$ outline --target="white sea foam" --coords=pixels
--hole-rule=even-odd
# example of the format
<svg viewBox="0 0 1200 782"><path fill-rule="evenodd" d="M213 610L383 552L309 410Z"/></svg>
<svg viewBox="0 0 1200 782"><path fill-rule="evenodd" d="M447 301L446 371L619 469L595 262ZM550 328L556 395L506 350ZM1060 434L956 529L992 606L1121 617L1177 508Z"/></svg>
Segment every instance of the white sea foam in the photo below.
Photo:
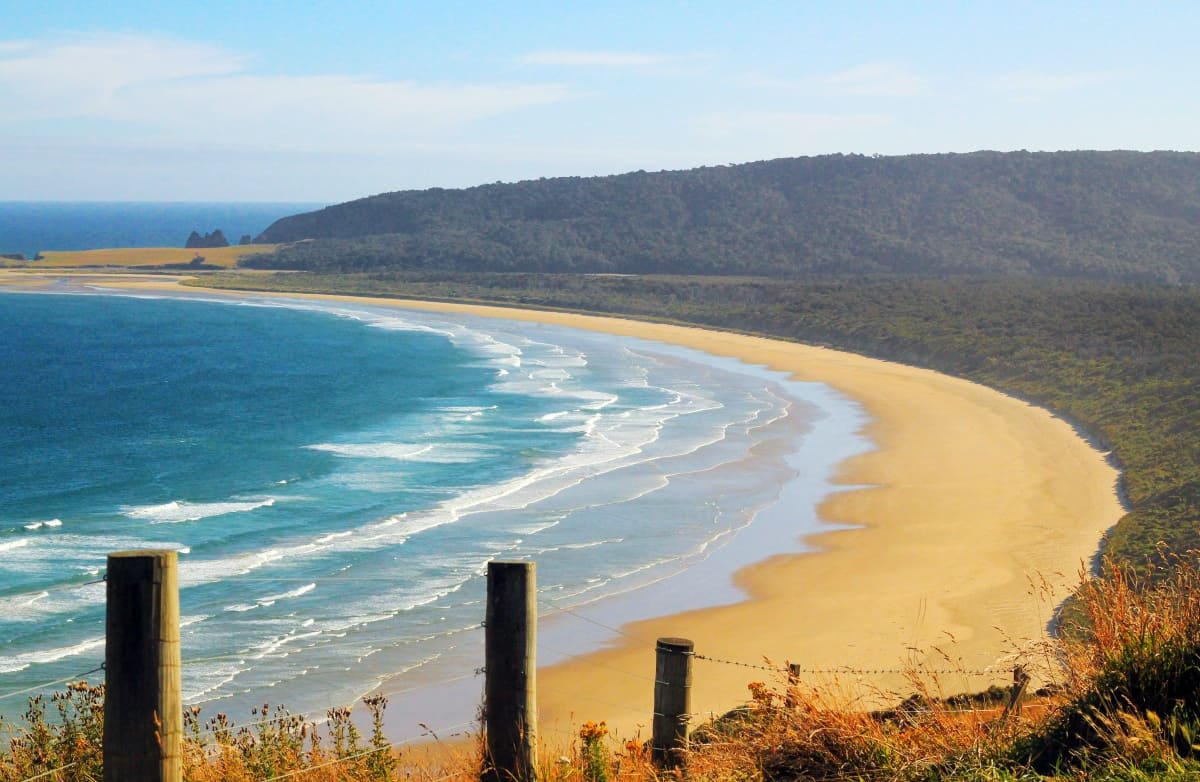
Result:
<svg viewBox="0 0 1200 782"><path fill-rule="evenodd" d="M102 636L97 638L92 638L70 645L0 657L0 673L11 673L24 670L30 666L51 663L67 658L80 655L103 646L106 639Z"/></svg>
<svg viewBox="0 0 1200 782"><path fill-rule="evenodd" d="M535 521L523 524L518 523L514 524L506 525L504 529L509 533L524 536L531 536L552 528L561 523L561 518L547 521Z"/></svg>
<svg viewBox="0 0 1200 782"><path fill-rule="evenodd" d="M321 629L305 633L292 632L278 636L253 646L251 653L247 656L253 659L259 659L279 653L286 645L293 644L303 641L320 637L322 633ZM286 656L289 652L283 650L282 655Z"/></svg>
<svg viewBox="0 0 1200 782"><path fill-rule="evenodd" d="M63 523L60 519L55 518L55 519L46 520L44 523L45 527L54 528L61 527Z"/></svg>
<svg viewBox="0 0 1200 782"><path fill-rule="evenodd" d="M349 550L376 548L403 543L410 536L457 521L469 514L502 510L519 510L546 499L586 480L649 458L642 455L643 448L658 439L663 422L667 419L690 413L713 409L715 404L694 395L680 395L679 410L641 411L642 421L626 418L601 428L602 416L596 412L579 429L588 435L573 454L541 465L516 478L467 491L427 511L398 514L380 522L359 528L360 534L337 547Z"/></svg>
<svg viewBox="0 0 1200 782"><path fill-rule="evenodd" d="M327 302L308 302L297 300L289 300L285 302L243 299L234 302L243 306L274 307L296 310L322 312L346 319L365 323L373 327L388 330L439 334L451 337L452 331L412 320L399 311L391 310L368 310L342 306Z"/></svg>
<svg viewBox="0 0 1200 782"><path fill-rule="evenodd" d="M237 676L248 669L243 660L224 660L205 663L201 666L189 666L185 673L184 683L194 689L185 689L183 693L183 702L190 704L204 703L207 697L234 681ZM193 683L197 678L201 681Z"/></svg>
<svg viewBox="0 0 1200 782"><path fill-rule="evenodd" d="M315 590L317 586L315 582L282 593L266 596L258 599L257 602L259 606L271 606L280 600L284 600L301 596Z"/></svg>
<svg viewBox="0 0 1200 782"><path fill-rule="evenodd" d="M440 412L448 414L449 420L460 423L477 421L483 417L488 413L497 409L497 405L490 405L486 406L450 406L439 408Z"/></svg>
<svg viewBox="0 0 1200 782"><path fill-rule="evenodd" d="M86 606L94 606L103 604L105 593L104 584L79 584L77 585L61 585L0 597L0 622L28 623L43 622L49 617L59 614L74 612ZM89 575L96 575L98 571L93 570Z"/></svg>
<svg viewBox="0 0 1200 782"><path fill-rule="evenodd" d="M432 450L433 444L388 443L324 443L305 446L306 449L331 453L337 456L348 458L375 458L399 460L412 460Z"/></svg>
<svg viewBox="0 0 1200 782"><path fill-rule="evenodd" d="M568 551L583 550L600 547L608 545L616 545L624 542L625 538L618 537L599 540L563 544L537 549L530 553L534 556L539 556L560 551Z"/></svg>
<svg viewBox="0 0 1200 782"><path fill-rule="evenodd" d="M18 539L16 540L0 542L0 552L14 551L14 550L25 547L29 544L29 540L25 539Z"/></svg>
<svg viewBox="0 0 1200 782"><path fill-rule="evenodd" d="M258 500L217 502L211 503L196 503L179 500L157 505L135 506L127 506L122 509L123 514L129 518L144 520L151 524L178 523L193 521L235 513L245 512L274 505L275 497Z"/></svg>
<svg viewBox="0 0 1200 782"><path fill-rule="evenodd" d="M40 601L50 596L50 593L46 589L36 593L17 596L11 599L13 603L21 607L26 607L31 606Z"/></svg>
<svg viewBox="0 0 1200 782"><path fill-rule="evenodd" d="M496 447L485 444L445 442L421 445L406 443L386 443L337 444L327 443L306 446L307 449L329 452L344 458L386 459L427 463L454 464L474 462L494 451Z"/></svg>

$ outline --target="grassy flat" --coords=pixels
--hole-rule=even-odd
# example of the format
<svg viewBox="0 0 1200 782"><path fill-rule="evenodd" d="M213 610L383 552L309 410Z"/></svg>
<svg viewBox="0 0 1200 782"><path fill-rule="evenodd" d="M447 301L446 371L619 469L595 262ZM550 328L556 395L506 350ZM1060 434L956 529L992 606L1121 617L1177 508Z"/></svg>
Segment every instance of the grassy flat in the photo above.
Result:
<svg viewBox="0 0 1200 782"><path fill-rule="evenodd" d="M43 259L33 262L29 262L27 268L60 268L105 266L136 267L161 266L173 264L188 264L197 256L203 256L205 264L230 268L234 267L240 258L252 254L273 252L277 246L273 244L253 244L249 245L234 245L218 248L199 248L195 249L174 247L148 248L119 248L78 251L43 251Z"/></svg>

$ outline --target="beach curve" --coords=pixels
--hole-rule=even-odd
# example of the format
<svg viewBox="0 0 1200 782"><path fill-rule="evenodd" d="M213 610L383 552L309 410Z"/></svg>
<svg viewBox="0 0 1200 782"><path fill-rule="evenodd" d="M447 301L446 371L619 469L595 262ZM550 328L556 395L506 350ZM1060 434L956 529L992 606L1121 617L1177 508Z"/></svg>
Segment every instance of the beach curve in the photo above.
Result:
<svg viewBox="0 0 1200 782"><path fill-rule="evenodd" d="M567 734L582 720L605 720L621 737L647 736L652 708L653 639L664 636L690 637L703 657L755 664L796 662L806 669L843 670L840 681L848 693L903 692L908 683L901 673L859 674L844 671L899 671L908 661L923 660L935 667L985 672L979 675L947 674L941 683L949 691L979 689L1004 680L1018 655L1036 655L1058 604L1076 582L1079 568L1094 556L1103 535L1124 512L1116 492L1116 469L1068 424L1046 411L980 385L930 371L813 346L696 328L556 312L364 297L310 296L318 298L539 322L676 344L786 372L797 379L825 383L859 402L872 418L866 432L877 448L844 463L837 481L848 489L829 497L818 507L822 519L851 526L808 539L819 554L763 555L761 561L736 573L736 581L748 596L743 602L626 624L606 648L539 670L539 706L544 732ZM708 660L695 661L693 711L702 716L726 710L746 699L746 682L770 678L772 673ZM241 292L181 287L163 279L133 282L117 276L110 284L96 278L88 284L228 296Z"/></svg>

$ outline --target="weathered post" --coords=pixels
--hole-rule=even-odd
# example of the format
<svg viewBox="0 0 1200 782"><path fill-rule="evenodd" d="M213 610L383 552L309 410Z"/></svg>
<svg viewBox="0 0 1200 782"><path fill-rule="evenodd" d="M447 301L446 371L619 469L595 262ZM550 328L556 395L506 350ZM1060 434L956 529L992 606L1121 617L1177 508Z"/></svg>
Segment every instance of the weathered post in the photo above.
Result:
<svg viewBox="0 0 1200 782"><path fill-rule="evenodd" d="M802 670L801 665L796 663L788 663L787 688L785 699L785 707L789 710L794 710L798 705L798 687Z"/></svg>
<svg viewBox="0 0 1200 782"><path fill-rule="evenodd" d="M182 714L177 556L176 551L144 550L111 553L107 558L104 732L103 741L103 772L105 782L179 782L182 778Z"/></svg>
<svg viewBox="0 0 1200 782"><path fill-rule="evenodd" d="M659 638L656 647L656 666L652 731L652 760L660 768L673 769L682 767L686 761L687 733L691 707L690 698L692 679L692 660L694 644L691 640L679 638Z"/></svg>
<svg viewBox="0 0 1200 782"><path fill-rule="evenodd" d="M1020 713L1021 709L1021 700L1028 685L1031 680L1029 675L1021 665L1015 665L1013 671L1013 686L1011 691L1009 700L1002 714L1002 719L1006 719L1013 713Z"/></svg>
<svg viewBox="0 0 1200 782"><path fill-rule="evenodd" d="M484 715L486 736L484 766L481 777L484 782L534 782L537 773L536 636L537 614L536 591L536 565L532 562L489 562L487 574L487 599L485 637L485 676Z"/></svg>

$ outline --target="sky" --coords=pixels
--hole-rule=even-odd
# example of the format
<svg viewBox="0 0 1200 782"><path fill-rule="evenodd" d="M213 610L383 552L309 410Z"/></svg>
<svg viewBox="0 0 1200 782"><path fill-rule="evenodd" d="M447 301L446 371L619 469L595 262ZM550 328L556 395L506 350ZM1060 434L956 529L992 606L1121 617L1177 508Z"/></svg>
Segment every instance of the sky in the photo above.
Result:
<svg viewBox="0 0 1200 782"><path fill-rule="evenodd" d="M393 190L684 168L833 153L890 155L981 150L1196 149L1200 146L1200 3L1116 2L820 2L655 2L651 0L458 2L214 0L181 2L0 0L0 200L279 201L337 202Z"/></svg>

